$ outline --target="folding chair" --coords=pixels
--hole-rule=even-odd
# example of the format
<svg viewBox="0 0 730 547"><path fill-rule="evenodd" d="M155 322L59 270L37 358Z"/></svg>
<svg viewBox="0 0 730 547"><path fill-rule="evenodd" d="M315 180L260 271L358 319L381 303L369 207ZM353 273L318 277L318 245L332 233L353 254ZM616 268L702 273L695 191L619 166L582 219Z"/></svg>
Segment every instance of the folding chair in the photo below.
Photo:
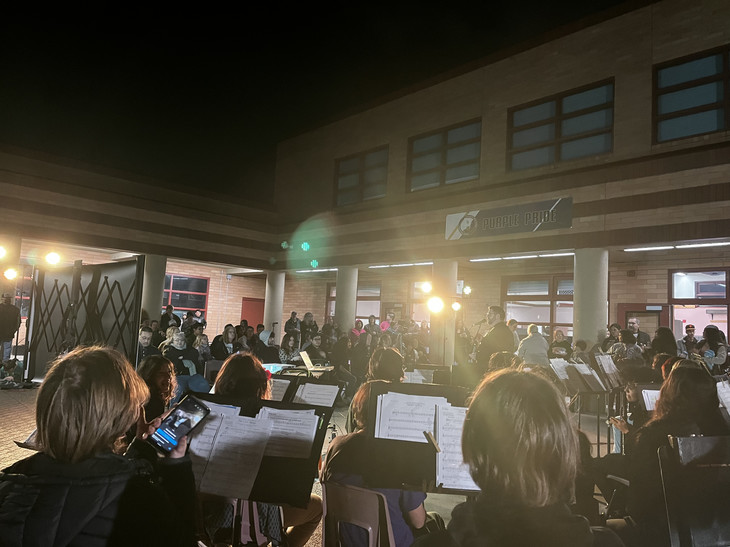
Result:
<svg viewBox="0 0 730 547"><path fill-rule="evenodd" d="M368 535L368 547L395 547L394 539L386 499L384 495L378 492L357 487L331 482L322 483L323 497L324 528L323 533L324 547L347 547L341 542L340 528L341 524L346 523L352 524L365 530Z"/></svg>
<svg viewBox="0 0 730 547"><path fill-rule="evenodd" d="M730 545L730 436L716 437L670 437L670 447L660 447L658 451L670 537L672 547L704 547Z"/></svg>

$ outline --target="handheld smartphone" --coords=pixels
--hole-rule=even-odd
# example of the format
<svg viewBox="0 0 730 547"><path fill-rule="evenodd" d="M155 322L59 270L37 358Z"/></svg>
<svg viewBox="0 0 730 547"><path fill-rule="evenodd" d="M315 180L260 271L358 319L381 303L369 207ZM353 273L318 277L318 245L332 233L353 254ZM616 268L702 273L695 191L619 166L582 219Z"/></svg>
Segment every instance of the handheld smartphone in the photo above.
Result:
<svg viewBox="0 0 730 547"><path fill-rule="evenodd" d="M168 453L178 446L180 439L191 432L208 414L210 410L203 402L193 396L187 395L178 403L155 431L147 440L160 451Z"/></svg>

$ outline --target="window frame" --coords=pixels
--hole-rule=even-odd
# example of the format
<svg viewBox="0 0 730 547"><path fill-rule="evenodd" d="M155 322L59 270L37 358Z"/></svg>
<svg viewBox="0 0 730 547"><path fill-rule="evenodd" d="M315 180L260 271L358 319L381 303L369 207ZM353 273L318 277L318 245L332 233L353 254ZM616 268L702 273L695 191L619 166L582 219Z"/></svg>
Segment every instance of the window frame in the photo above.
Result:
<svg viewBox="0 0 730 547"><path fill-rule="evenodd" d="M667 301L669 305L721 305L730 306L730 290L726 290L726 297L690 298L674 298L673 284L674 274L679 273L695 273L710 272L714 271L719 272L724 272L726 282L730 281L730 267L701 267L699 268L676 268L668 270L668 284L667 282L668 297Z"/></svg>
<svg viewBox="0 0 730 547"><path fill-rule="evenodd" d="M361 152L338 158L335 161L332 203L335 208L355 205L387 197L388 175L388 169L390 158L389 144L381 145ZM385 193L381 196L368 198L364 198L363 194L365 186L364 177L364 173L373 166L365 168L365 158L370 154L381 151L385 149L386 155L386 159L384 164L385 170ZM358 168L355 172L358 176L358 182L357 186L358 194L358 200L354 202L340 205L338 202L338 197L340 193L339 185L340 173L340 163L352 160L358 158Z"/></svg>
<svg viewBox="0 0 730 547"><path fill-rule="evenodd" d="M506 172L521 172L553 165L590 158L597 155L613 154L614 146L615 104L615 94L616 90L615 77L605 79L514 106L507 110ZM613 93L610 101L572 112L566 115L562 111L562 98L605 86L609 84L613 86ZM610 133L611 139L611 145L608 151L575 158L561 159L561 146L566 143L601 135ZM595 112L608 109L612 110L611 124L606 128L600 128L564 137L562 135L562 122ZM513 146L513 139L514 133L548 124L554 123L555 133L552 139L531 145L517 148ZM548 147L554 148L554 158L552 162L534 166L516 169L512 167L512 159L515 154ZM548 118L515 127L513 119L516 112L547 103L555 101L555 112L553 116Z"/></svg>
<svg viewBox="0 0 730 547"><path fill-rule="evenodd" d="M356 292L356 304L355 317L353 320L353 328L355 320L359 319L363 320L364 325L368 323L368 317L357 316L357 304L360 302L379 302L379 313L375 316L378 323L382 314L382 283L379 281L363 283L364 286L370 285L379 287L379 296L359 296L358 294L360 287L359 282ZM336 298L336 281L334 282L327 282L326 289L325 318L329 316L330 304L334 305ZM335 296L332 295L333 287L335 290ZM334 316L330 316L334 319Z"/></svg>
<svg viewBox="0 0 730 547"><path fill-rule="evenodd" d="M405 185L406 194L410 194L458 185L464 183L479 181L481 176L483 120L481 116L453 124L431 131L412 136L408 140L408 148ZM411 183L413 175L412 165L414 158L432 154L438 150L441 154L441 160L438 166L416 173L420 175L432 172L439 172L439 186L413 190ZM479 154L477 160L467 160L447 165L447 154L450 149L474 143L478 143ZM476 162L478 169L478 175L473 179L446 184L446 173L447 169L471 164ZM467 139L451 145L447 143L448 131L471 125L477 123L481 124L478 138ZM444 142L440 147L416 154L413 151L413 146L416 141L439 134L444 134Z"/></svg>
<svg viewBox="0 0 730 547"><path fill-rule="evenodd" d="M185 274L180 274L166 273L165 275L170 277L169 289L166 281L163 287L163 304L161 313L165 312L165 306L172 304L172 298L173 294L188 294L205 296L205 308L191 308L175 306L175 310L188 311L202 310L204 318L207 314L209 301L210 285L210 277L197 276ZM174 277L183 277L187 278L205 280L207 287L206 292L187 291L173 290L174 282Z"/></svg>
<svg viewBox="0 0 730 547"><path fill-rule="evenodd" d="M565 323L556 321L557 309L558 302L574 302L574 295L569 295L559 294L558 290L560 282L566 280L574 280L574 276L567 273L561 274L545 274L506 276L501 277L501 283L502 301L501 305L506 311L508 302L532 301L539 302L547 302L550 306L550 321L535 323L549 330L549 335L551 338L555 330L564 327L568 327L574 330L574 323ZM508 295L509 283L516 281L538 281L548 280L548 295ZM517 325L526 329L529 324L523 323L518 323Z"/></svg>
<svg viewBox="0 0 730 547"><path fill-rule="evenodd" d="M652 68L652 141L654 145L674 142L710 134L721 133L730 130L730 44L691 54L655 64ZM724 109L724 128L660 141L658 139L658 127L660 122L671 119L699 113L712 111L720 108ZM698 106L661 115L658 112L659 98L663 95L719 81L723 83L723 96L722 100L711 104ZM721 53L723 70L718 76L710 76L673 85L660 90L659 85L659 72L664 69L712 56Z"/></svg>

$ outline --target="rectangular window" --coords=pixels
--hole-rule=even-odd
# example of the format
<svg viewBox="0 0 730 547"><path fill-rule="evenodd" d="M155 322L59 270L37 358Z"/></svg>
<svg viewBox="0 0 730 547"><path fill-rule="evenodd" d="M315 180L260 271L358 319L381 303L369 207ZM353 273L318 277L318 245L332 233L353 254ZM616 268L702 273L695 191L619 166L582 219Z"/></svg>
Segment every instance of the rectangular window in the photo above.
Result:
<svg viewBox="0 0 730 547"><path fill-rule="evenodd" d="M352 327L356 319L362 319L363 323L367 323L369 315L374 315L379 321L381 302L380 292L381 290L380 283L367 283L358 285L356 303L356 317L352 319ZM334 318L335 311L336 291L336 284L328 284L326 308L326 312L328 316Z"/></svg>
<svg viewBox="0 0 730 547"><path fill-rule="evenodd" d="M367 200L385 197L387 186L388 146L338 160L336 164L336 182L335 189L337 206L359 203Z"/></svg>
<svg viewBox="0 0 730 547"><path fill-rule="evenodd" d="M726 299L726 271L688 271L686 272L672 272L672 295L674 299Z"/></svg>
<svg viewBox="0 0 730 547"><path fill-rule="evenodd" d="M162 313L164 309L169 303L174 306L176 314L181 316L185 311L191 311L202 310L204 317L207 310L207 303L209 283L209 278L205 278L170 274L166 274L165 279Z"/></svg>
<svg viewBox="0 0 730 547"><path fill-rule="evenodd" d="M415 137L410 140L409 159L409 191L416 191L478 179L481 143L481 120L475 120L461 125L449 127L430 134Z"/></svg>
<svg viewBox="0 0 730 547"><path fill-rule="evenodd" d="M572 278L559 275L547 275L543 277L533 277L521 276L502 279L502 303L507 315L507 319L515 319L518 323L518 332L524 334L528 325L532 323L537 324L542 334L551 336L555 329L559 329L567 336L573 336L573 303L574 283Z"/></svg>
<svg viewBox="0 0 730 547"><path fill-rule="evenodd" d="M568 160L608 153L612 151L613 141L613 116L614 84L612 80L584 88L573 90L532 103L514 108L509 111L508 148L508 161L510 169L519 170L546 165Z"/></svg>
<svg viewBox="0 0 730 547"><path fill-rule="evenodd" d="M662 142L725 130L729 126L730 106L727 90L730 73L729 48L727 46L711 53L706 52L661 64L655 67L654 82L654 96L655 142Z"/></svg>

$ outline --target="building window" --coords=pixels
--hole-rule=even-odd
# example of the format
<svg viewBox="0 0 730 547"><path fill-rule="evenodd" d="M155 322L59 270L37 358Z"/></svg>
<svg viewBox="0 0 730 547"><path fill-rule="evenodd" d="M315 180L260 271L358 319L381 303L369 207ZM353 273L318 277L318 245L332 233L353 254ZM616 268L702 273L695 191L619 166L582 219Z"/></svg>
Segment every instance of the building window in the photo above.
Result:
<svg viewBox="0 0 730 547"><path fill-rule="evenodd" d="M354 327L354 323L356 319L361 319L365 325L370 315L374 315L379 322L380 318L381 298L380 294L381 288L379 283L368 283L359 285L357 290L356 315L352 322L350 328ZM334 321L335 311L336 289L336 284L330 283L328 287L326 307L327 311L327 317L331 317Z"/></svg>
<svg viewBox="0 0 730 547"><path fill-rule="evenodd" d="M185 276L173 274L166 274L165 280L162 312L167 305L173 305L177 314L181 316L183 312L201 310L204 316L207 309L207 303L209 282L208 278Z"/></svg>
<svg viewBox="0 0 730 547"><path fill-rule="evenodd" d="M655 142L661 142L720 131L727 128L730 108L730 100L727 95L727 87L730 73L728 47L709 54L707 52L656 66L654 77L654 92Z"/></svg>
<svg viewBox="0 0 730 547"><path fill-rule="evenodd" d="M688 323L696 326L696 337L701 338L702 332L707 325L713 324L726 334L728 327L728 307L730 303L730 296L727 291L726 282L730 273L727 269L703 270L698 269L686 270L669 270L669 301L672 306L672 325L675 336L678 340L685 335L684 328Z"/></svg>
<svg viewBox="0 0 730 547"><path fill-rule="evenodd" d="M481 146L481 120L474 120L467 123L447 128L411 139L409 150L409 191L415 191L479 179L480 150Z"/></svg>
<svg viewBox="0 0 730 547"><path fill-rule="evenodd" d="M611 152L613 145L613 120L614 84L612 80L576 90L572 90L549 98L514 108L509 111L508 146L508 163L511 170L526 169Z"/></svg>
<svg viewBox="0 0 730 547"><path fill-rule="evenodd" d="M526 335L529 324L534 323L540 328L541 333L547 336L551 336L555 329L561 329L566 336L573 336L573 279L569 277L548 275L537 278L513 277L503 279L503 297L504 307L508 319L515 318L518 322L518 332L522 335Z"/></svg>
<svg viewBox="0 0 730 547"><path fill-rule="evenodd" d="M387 184L388 147L384 147L375 150L337 160L336 165L336 205L341 206L378 198L385 197Z"/></svg>

